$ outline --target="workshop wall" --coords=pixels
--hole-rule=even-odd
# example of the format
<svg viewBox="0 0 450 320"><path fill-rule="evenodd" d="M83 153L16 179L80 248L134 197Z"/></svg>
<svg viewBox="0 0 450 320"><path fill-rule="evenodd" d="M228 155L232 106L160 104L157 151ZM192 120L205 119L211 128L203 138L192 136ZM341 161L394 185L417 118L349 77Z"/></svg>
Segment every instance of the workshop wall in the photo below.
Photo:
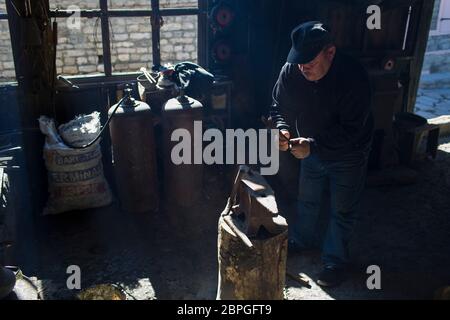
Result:
<svg viewBox="0 0 450 320"><path fill-rule="evenodd" d="M15 80L14 64L11 45L9 29L8 20L0 20L0 82ZM4 0L0 2L0 12L6 12L5 2Z"/></svg>
<svg viewBox="0 0 450 320"><path fill-rule="evenodd" d="M425 54L424 64L422 72L423 74L447 72L450 72L450 32L445 28L439 25L438 21L443 18L448 18L448 9L441 5L442 1L450 1L448 0L435 0L429 36L427 46L427 50Z"/></svg>
<svg viewBox="0 0 450 320"><path fill-rule="evenodd" d="M58 25L58 47L56 64L58 74L71 75L100 73L104 72L100 19L81 18L80 28L69 28L65 18L57 19ZM151 26L149 17L135 17L131 18L111 18L110 25L111 47L111 56L113 72L134 72L144 65L151 67L152 62ZM197 16L180 16L178 17L165 17L163 26L161 30L161 60L163 64L170 63L174 64L186 60L197 62L197 35L198 31ZM0 21L0 81L15 80L14 66L10 43L8 21ZM109 2L110 8L117 9L150 9L150 0L115 0ZM160 8L172 8L197 7L198 0L165 0L160 2ZM50 9L67 9L75 2L71 0L50 0ZM94 9L99 8L99 0L84 0L76 2L81 9ZM6 12L5 1L0 1L0 11Z"/></svg>

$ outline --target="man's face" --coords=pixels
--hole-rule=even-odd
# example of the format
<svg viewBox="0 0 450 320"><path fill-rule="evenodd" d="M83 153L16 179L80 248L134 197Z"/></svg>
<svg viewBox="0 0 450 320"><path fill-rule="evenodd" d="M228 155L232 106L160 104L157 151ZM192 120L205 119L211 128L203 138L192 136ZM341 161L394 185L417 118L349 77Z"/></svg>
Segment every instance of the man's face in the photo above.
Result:
<svg viewBox="0 0 450 320"><path fill-rule="evenodd" d="M330 47L323 50L310 62L306 64L298 64L299 69L305 78L309 81L317 81L324 77L328 72L330 68L335 55L336 49L335 45Z"/></svg>

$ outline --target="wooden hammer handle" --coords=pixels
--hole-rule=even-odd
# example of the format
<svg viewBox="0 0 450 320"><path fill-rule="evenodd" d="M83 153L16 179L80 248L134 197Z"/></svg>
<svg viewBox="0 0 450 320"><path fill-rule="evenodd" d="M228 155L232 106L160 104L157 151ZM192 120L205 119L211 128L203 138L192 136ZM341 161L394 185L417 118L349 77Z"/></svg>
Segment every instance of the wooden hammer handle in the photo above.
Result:
<svg viewBox="0 0 450 320"><path fill-rule="evenodd" d="M232 220L232 217L229 215L227 215L223 217L223 218L225 222L232 230L244 243L247 247L252 248L253 248L253 244L252 243L246 234L241 231L234 223Z"/></svg>

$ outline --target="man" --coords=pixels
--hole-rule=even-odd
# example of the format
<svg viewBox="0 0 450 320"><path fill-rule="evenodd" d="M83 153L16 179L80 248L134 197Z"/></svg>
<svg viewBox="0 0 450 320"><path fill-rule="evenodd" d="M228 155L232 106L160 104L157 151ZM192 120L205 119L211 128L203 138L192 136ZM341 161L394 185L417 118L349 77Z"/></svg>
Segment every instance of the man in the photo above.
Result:
<svg viewBox="0 0 450 320"><path fill-rule="evenodd" d="M272 119L280 131L280 150L289 152L298 159L302 159L299 189L297 218L290 233L289 250L296 251L314 247L319 239L315 227L319 216L322 191L328 182L331 196L331 211L325 238L322 245L322 259L325 267L319 276L318 284L322 286L336 286L343 280L349 262L348 251L348 244L357 216L357 208L364 187L368 155L372 139L373 123L370 107L370 87L367 75L364 69L358 62L338 51L333 44L329 29L321 22L313 21L299 25L291 33L292 47L274 88L271 115Z"/></svg>

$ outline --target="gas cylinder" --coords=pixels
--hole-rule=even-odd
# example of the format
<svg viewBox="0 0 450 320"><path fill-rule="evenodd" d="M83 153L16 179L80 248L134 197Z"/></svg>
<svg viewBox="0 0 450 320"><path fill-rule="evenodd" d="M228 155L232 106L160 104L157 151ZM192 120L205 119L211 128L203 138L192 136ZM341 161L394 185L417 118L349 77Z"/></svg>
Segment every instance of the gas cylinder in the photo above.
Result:
<svg viewBox="0 0 450 320"><path fill-rule="evenodd" d="M201 121L203 118L203 107L201 103L196 100L181 94L181 96L168 100L163 107L162 118L163 132L165 150L164 153L164 177L165 193L171 200L174 204L184 207L190 207L197 203L202 196L203 176L203 164L194 164L193 160L194 154L194 121ZM171 135L175 129L185 129L190 133L191 141L191 164L174 164L171 158L171 151L175 145L180 142L175 141L171 141Z"/></svg>
<svg viewBox="0 0 450 320"><path fill-rule="evenodd" d="M118 194L121 204L122 209L127 212L140 212L157 211L159 207L159 199L154 130L153 125L153 117L151 109L149 105L143 102L133 99L131 95L132 89L128 87L124 89L124 97L120 102L109 109L110 116L117 106L117 110L112 118L110 124L110 131L113 154L114 169Z"/></svg>

